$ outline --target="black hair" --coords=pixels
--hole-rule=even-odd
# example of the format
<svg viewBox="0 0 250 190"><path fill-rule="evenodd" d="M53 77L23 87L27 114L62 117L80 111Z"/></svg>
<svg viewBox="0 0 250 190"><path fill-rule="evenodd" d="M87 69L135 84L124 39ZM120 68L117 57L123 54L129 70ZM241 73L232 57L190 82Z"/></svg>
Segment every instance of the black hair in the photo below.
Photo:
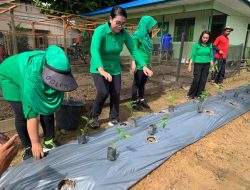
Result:
<svg viewBox="0 0 250 190"><path fill-rule="evenodd" d="M127 18L127 14L125 9L117 5L118 6L114 6L111 11L110 14L110 15L112 18L113 19L117 16L122 16L126 18Z"/></svg>
<svg viewBox="0 0 250 190"><path fill-rule="evenodd" d="M209 38L207 42L205 43L208 45L210 45L212 41L211 40L211 35L210 31L206 30L202 32L198 41L199 44L202 44L202 37L204 34L208 34L209 36Z"/></svg>

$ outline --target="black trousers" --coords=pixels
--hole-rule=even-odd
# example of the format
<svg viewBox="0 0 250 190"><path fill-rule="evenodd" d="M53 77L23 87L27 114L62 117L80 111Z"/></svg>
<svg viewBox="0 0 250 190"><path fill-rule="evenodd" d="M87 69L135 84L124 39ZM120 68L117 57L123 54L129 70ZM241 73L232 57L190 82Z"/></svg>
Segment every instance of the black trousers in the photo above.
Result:
<svg viewBox="0 0 250 190"><path fill-rule="evenodd" d="M225 76L225 75L226 59L218 58L216 59L218 63L218 72L215 72L213 81L218 84L219 83L223 83L223 80Z"/></svg>
<svg viewBox="0 0 250 190"><path fill-rule="evenodd" d="M198 97L205 88L206 83L207 79L209 73L210 63L202 64L194 63L194 73L193 71L194 78L192 84L188 93L188 96L192 98L197 97Z"/></svg>
<svg viewBox="0 0 250 190"><path fill-rule="evenodd" d="M113 75L112 78L112 82L110 82L103 77L102 75L98 74L92 74L92 75L95 85L97 91L97 95L95 99L91 114L94 118L99 116L101 114L103 106L105 102L109 95L110 95L110 110L109 119L113 120L114 119L118 120L119 122L119 105L120 101L121 81L121 75Z"/></svg>
<svg viewBox="0 0 250 190"><path fill-rule="evenodd" d="M27 125L27 120L24 116L22 106L22 102L16 101L9 101L10 104L15 114L15 124L17 132L21 140L22 146L26 148L29 147L31 147L31 143L30 138L28 134ZM54 114L53 114L45 116L46 115L40 115L40 121L43 129L44 135L44 140L48 140L54 138L55 138L54 118Z"/></svg>
<svg viewBox="0 0 250 190"><path fill-rule="evenodd" d="M138 99L136 98L143 99L144 97L145 85L148 79L148 76L145 75L143 71L139 70L137 70L134 74L134 78L132 86L132 100L135 101Z"/></svg>

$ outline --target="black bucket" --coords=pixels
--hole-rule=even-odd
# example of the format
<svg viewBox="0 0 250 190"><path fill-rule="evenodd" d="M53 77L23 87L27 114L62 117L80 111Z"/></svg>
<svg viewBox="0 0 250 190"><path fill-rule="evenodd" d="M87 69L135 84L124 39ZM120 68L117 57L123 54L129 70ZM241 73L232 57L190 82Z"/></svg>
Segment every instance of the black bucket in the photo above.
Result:
<svg viewBox="0 0 250 190"><path fill-rule="evenodd" d="M60 109L56 111L55 117L56 119L56 125L58 129L72 130L76 130L78 127L80 123L82 113L84 104L83 102L76 100L72 100L66 101L64 100L61 105Z"/></svg>

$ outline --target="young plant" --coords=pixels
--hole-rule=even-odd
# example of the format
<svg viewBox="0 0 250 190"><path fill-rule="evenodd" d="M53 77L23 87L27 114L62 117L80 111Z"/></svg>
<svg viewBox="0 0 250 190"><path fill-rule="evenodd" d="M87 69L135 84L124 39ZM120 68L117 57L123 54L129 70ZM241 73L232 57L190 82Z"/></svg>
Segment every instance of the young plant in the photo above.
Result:
<svg viewBox="0 0 250 190"><path fill-rule="evenodd" d="M127 134L125 131L120 128L116 128L115 131L116 129L117 134L119 134L119 140L117 141L122 140L123 140L127 139L131 137L131 135ZM116 143L114 142L112 142L112 147L115 148L116 148Z"/></svg>
<svg viewBox="0 0 250 190"><path fill-rule="evenodd" d="M216 85L215 87L217 92L220 94L223 94L225 90L224 91L224 87Z"/></svg>
<svg viewBox="0 0 250 190"><path fill-rule="evenodd" d="M81 135L77 136L77 138L79 144L83 144L87 143L88 139L86 135L87 126L92 122L92 119L87 118L89 117L84 116L80 117L84 120L85 120L85 125L82 127L81 125L80 129L80 134Z"/></svg>
<svg viewBox="0 0 250 190"><path fill-rule="evenodd" d="M204 109L204 104L209 95L209 93L205 90L203 90L199 97L199 102L200 100L198 107L198 113L202 113Z"/></svg>
<svg viewBox="0 0 250 190"><path fill-rule="evenodd" d="M135 106L132 102L128 102L127 104L126 102L126 107L127 107L130 113L131 119L131 125L132 127L136 127L136 121L133 109L136 105Z"/></svg>
<svg viewBox="0 0 250 190"><path fill-rule="evenodd" d="M81 134L85 134L87 127L91 124L89 123L93 122L93 120L85 116L80 117L85 121L85 123L84 127L82 127L80 128Z"/></svg>
<svg viewBox="0 0 250 190"><path fill-rule="evenodd" d="M130 113L130 115L133 119L135 117L134 114L133 108L136 106L131 102L127 102L129 103L126 103L126 106Z"/></svg>
<svg viewBox="0 0 250 190"><path fill-rule="evenodd" d="M108 146L107 153L107 159L111 161L117 160L115 159L117 158L116 151L116 142L112 142L111 146L109 148ZM127 139L132 136L130 136L130 135L125 132L121 129L119 128L114 129L116 130L116 131L119 135L120 136L118 141L120 140Z"/></svg>
<svg viewBox="0 0 250 190"><path fill-rule="evenodd" d="M201 102L206 102L204 101L208 98L209 94L206 90L203 90L199 96L199 98Z"/></svg>
<svg viewBox="0 0 250 190"><path fill-rule="evenodd" d="M162 127L163 129L166 128L166 124L169 119L165 117L163 118L162 119Z"/></svg>
<svg viewBox="0 0 250 190"><path fill-rule="evenodd" d="M176 104L176 100L174 92L171 96L170 94L167 99L171 102L168 108L168 111L171 113L175 112L174 111L174 105Z"/></svg>
<svg viewBox="0 0 250 190"><path fill-rule="evenodd" d="M169 95L167 98L171 103L171 105L175 105L176 103L176 101L175 94L171 94L173 95Z"/></svg>

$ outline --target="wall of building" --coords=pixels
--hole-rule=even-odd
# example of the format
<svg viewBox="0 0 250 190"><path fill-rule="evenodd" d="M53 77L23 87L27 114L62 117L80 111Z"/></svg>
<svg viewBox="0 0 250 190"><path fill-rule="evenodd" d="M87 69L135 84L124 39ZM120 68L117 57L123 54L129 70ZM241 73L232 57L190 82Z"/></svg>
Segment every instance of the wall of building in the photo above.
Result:
<svg viewBox="0 0 250 190"><path fill-rule="evenodd" d="M235 16L228 16L227 19L226 25L231 27L235 29L234 30L233 33L232 31L229 37L230 39L230 44L235 45L244 44L248 26L248 19L247 17Z"/></svg>
<svg viewBox="0 0 250 190"><path fill-rule="evenodd" d="M29 22L33 20L35 21L40 20L47 19L47 17L42 14L40 14L40 10L38 8L21 6L14 9L14 13L15 25L21 24L20 26L26 29L30 30L29 34L26 35L28 38L30 46L32 46L33 38L31 33L32 27L31 23L25 23L25 20L29 20ZM54 44L58 45L63 46L64 42L63 34L64 34L62 26L63 25L62 20L57 20L53 21L45 21L48 23L55 25L59 26L58 27L54 26L49 26L45 25L37 24L34 25L36 32L39 31L39 34L36 35L37 39L42 38L46 38L46 43L48 43L48 45ZM67 32L66 38L67 46L68 47L72 45L72 38L75 38L78 32L76 30L72 30L68 29ZM1 17L0 19L0 31L6 31L10 32L9 22L5 21L1 21ZM10 18L10 14L11 13L7 12L1 15L2 16L6 18ZM15 10L23 11L22 13L18 12L15 12ZM36 48L38 48L43 49L43 45ZM1 7L6 7L6 5L1 5ZM17 20L21 20L18 23ZM35 14L31 14L31 12L33 13Z"/></svg>

